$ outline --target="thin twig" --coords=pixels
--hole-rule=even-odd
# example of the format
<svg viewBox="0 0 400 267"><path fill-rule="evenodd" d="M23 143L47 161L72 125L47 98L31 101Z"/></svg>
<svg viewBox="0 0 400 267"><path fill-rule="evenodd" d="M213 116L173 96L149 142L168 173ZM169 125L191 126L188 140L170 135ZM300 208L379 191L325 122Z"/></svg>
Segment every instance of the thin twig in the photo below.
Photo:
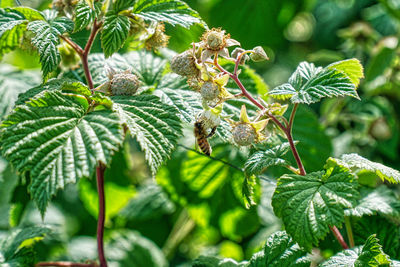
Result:
<svg viewBox="0 0 400 267"><path fill-rule="evenodd" d="M346 216L345 217L345 225L346 229L349 242L350 246L350 248L353 248L355 245L353 234L352 228L351 225L350 217Z"/></svg>
<svg viewBox="0 0 400 267"><path fill-rule="evenodd" d="M61 35L59 35L61 39L62 39L67 43L68 43L81 57L84 52L84 50L76 43L69 38L65 36Z"/></svg>
<svg viewBox="0 0 400 267"><path fill-rule="evenodd" d="M198 151L189 147L179 144L177 145L187 150L195 152L198 154L216 161L218 161L226 165L239 171L244 172L244 170L236 166L225 161L221 159L216 158L212 156L209 156Z"/></svg>
<svg viewBox="0 0 400 267"><path fill-rule="evenodd" d="M343 237L340 232L337 228L336 226L329 226L329 227L336 238L344 250L345 249L349 249L349 248Z"/></svg>

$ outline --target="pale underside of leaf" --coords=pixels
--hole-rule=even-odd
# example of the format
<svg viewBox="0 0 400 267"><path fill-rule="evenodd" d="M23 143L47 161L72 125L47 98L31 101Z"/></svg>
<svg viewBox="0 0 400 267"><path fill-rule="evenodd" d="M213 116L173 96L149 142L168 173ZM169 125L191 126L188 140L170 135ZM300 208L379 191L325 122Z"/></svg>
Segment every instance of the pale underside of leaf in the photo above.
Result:
<svg viewBox="0 0 400 267"><path fill-rule="evenodd" d="M397 170L391 168L379 163L373 162L363 157L353 153L354 154L348 154L342 155L340 159L340 163L342 163L349 168L358 171L366 170L374 173L384 181L386 180L390 182L395 184L400 183L400 172Z"/></svg>

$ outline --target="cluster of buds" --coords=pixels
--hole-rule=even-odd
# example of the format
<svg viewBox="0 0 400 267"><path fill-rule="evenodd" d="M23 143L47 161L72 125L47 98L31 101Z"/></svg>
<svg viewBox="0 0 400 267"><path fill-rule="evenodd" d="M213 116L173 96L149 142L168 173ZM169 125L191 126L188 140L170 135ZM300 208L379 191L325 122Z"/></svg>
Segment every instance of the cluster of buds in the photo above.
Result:
<svg viewBox="0 0 400 267"><path fill-rule="evenodd" d="M206 114L217 107L221 110L224 102L235 97L242 97L242 95L237 96L230 93L226 87L229 80L233 74L226 72L219 64L218 57L222 57L238 65L243 65L250 59L256 62L269 59L262 47L258 46L251 50L245 50L240 47L240 43L232 38L223 30L214 28L205 32L202 36L200 42L193 43L191 48L175 56L171 61L171 70L177 74L186 78L190 87L200 93L204 109L203 113ZM260 120L260 116L254 121L250 121L247 114L245 106L243 105L239 122L235 122L229 119L227 120L231 123L233 138L236 144L240 146L247 146L265 139L265 135L261 132L267 124L268 120ZM213 112L213 116L221 116L221 112ZM231 53L228 48L233 46L237 46ZM215 126L204 123L205 127ZM241 72L235 71L235 76ZM204 118L205 123L210 119Z"/></svg>

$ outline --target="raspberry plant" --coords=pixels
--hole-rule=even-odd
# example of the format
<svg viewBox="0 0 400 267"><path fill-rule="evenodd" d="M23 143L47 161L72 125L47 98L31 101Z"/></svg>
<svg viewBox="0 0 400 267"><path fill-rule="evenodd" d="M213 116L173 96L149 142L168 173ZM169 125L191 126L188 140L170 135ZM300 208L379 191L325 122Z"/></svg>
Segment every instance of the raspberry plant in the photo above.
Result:
<svg viewBox="0 0 400 267"><path fill-rule="evenodd" d="M107 266L107 262L116 266L167 266L166 259L156 246L132 232L113 236L105 250L103 239L106 216L106 205L105 186L105 173L112 165L118 151L127 149L126 144L134 139L144 153L150 172L177 203L199 203L197 223L207 223L207 215L201 214L201 202L211 200L224 183L231 183L242 206L250 210L257 205L268 205L283 222L284 230L273 233L264 242L264 248L253 255L249 261L237 262L232 259L220 259L210 256L201 256L193 262L193 266L360 266L400 265L395 253L387 254L388 245L381 244L375 232L356 245L352 229L357 219L373 214L379 214L391 221L398 222L400 217L399 201L386 184L400 183L400 172L355 154L345 154L338 158L329 157L321 170L307 172L298 149L304 140L295 140L296 120L308 120L306 113L297 114L303 106L319 102L324 98L353 97L355 102L360 100L357 89L364 75L361 63L355 58L334 62L325 67L318 67L308 62L300 63L288 82L267 91L264 81L247 66L249 61L259 62L269 59L261 45L250 49L240 47L240 43L220 28L209 29L196 12L181 0L120 0L110 1L88 0L72 1L54 0L51 9L41 11L21 6L11 6L0 9L0 56L21 47L39 53L43 81L35 87L35 78L15 79L20 92L13 105L8 105L2 113L1 136L2 155L17 171L19 178L13 177L21 186L28 184L26 194L32 197L43 218L53 196L70 184L96 176L98 204L97 246L98 258L84 263L62 262L35 262L32 244L50 233L53 229L43 226L15 229L0 242L0 263L8 266ZM203 26L205 32L199 41L187 44L188 50L178 54L165 48L170 38L164 33L166 24L188 28L195 23ZM189 190L198 192L198 199L187 196L180 185L168 180L164 173L176 168L163 165L178 145L192 153L179 163ZM184 145L183 130L196 122L206 134L202 138L209 141L216 150L209 156ZM260 185L264 180L273 181L264 175L276 165L286 169L271 173L277 177L271 203L260 203ZM324 259L318 252L318 247L328 235L333 235L343 251ZM214 171L224 173L227 181L195 180L200 176ZM366 175L379 177L385 184L375 188L367 188L364 180ZM125 216L145 216L145 211L128 205L124 210ZM149 189L155 197L150 202L167 201L158 189ZM99 34L103 53L90 53ZM126 254L108 253L123 247L122 243L132 246ZM196 209L188 208L181 217L196 217ZM219 162L219 168L207 170L208 160ZM140 249L148 253L149 262L141 261ZM230 221L221 216L222 228L229 228ZM78 36L81 32L88 32L84 44ZM227 156L223 146L238 152ZM192 227L189 223L179 230L183 233ZM12 210L13 219L21 215L17 210ZM314 124L309 130L311 135L319 126ZM162 250L167 254L173 249L171 245ZM14 88L2 84L6 93ZM236 165L238 159L243 160L243 166ZM246 216L245 211L237 209Z"/></svg>

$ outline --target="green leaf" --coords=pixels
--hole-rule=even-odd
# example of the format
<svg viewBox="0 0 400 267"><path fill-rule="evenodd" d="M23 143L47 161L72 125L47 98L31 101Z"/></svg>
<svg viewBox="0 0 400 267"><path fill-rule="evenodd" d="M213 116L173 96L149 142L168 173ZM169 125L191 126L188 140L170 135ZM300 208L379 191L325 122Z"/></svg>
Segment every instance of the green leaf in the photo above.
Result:
<svg viewBox="0 0 400 267"><path fill-rule="evenodd" d="M345 210L345 215L350 216L361 217L366 215L369 216L374 215L377 213L398 221L400 220L400 201L398 201L392 190L383 185L375 189L368 189L364 188L361 190L361 194L362 198L358 201L358 205L357 205L351 209Z"/></svg>
<svg viewBox="0 0 400 267"><path fill-rule="evenodd" d="M132 7L136 0L116 0L113 5L113 9L115 12L119 12L127 9L131 7Z"/></svg>
<svg viewBox="0 0 400 267"><path fill-rule="evenodd" d="M117 267L123 267L127 266L134 267L167 267L168 263L160 248L150 240L140 235L139 233L131 231L115 232L110 241L106 246L107 256L110 265Z"/></svg>
<svg viewBox="0 0 400 267"><path fill-rule="evenodd" d="M259 217L255 208L247 210L243 207L242 185L244 176L243 172L231 166L241 166L243 162L242 156L228 144L224 145L213 146L213 159L202 154L191 151L185 151L177 150L173 156L174 160L169 161L166 167L161 168L156 177L157 181L170 195L171 199L187 208L190 217L201 227L213 227L220 229L221 235L235 241L239 241L257 231L260 225ZM255 195L259 198L260 191L259 186L255 188L256 193ZM222 162L227 162L233 165L230 166Z"/></svg>
<svg viewBox="0 0 400 267"><path fill-rule="evenodd" d="M181 133L181 128L180 119L175 108L161 102L157 96L145 95L128 97L124 96L116 96L111 98L114 102L113 109L118 116L122 124L125 124L133 137L136 138L145 154L146 159L153 174L155 174L158 168L170 155L176 145Z"/></svg>
<svg viewBox="0 0 400 267"><path fill-rule="evenodd" d="M128 62L132 70L139 78L145 86L153 87L157 87L165 73L165 69L167 61L164 59L153 54L153 53L142 50L140 51L136 51L123 55L124 59Z"/></svg>
<svg viewBox="0 0 400 267"><path fill-rule="evenodd" d="M191 91L187 90L176 89L162 88L162 89L154 91L154 94L160 97L161 101L167 104L175 107L180 114L182 121L189 123L193 123L195 119L196 114L200 111L202 107L200 101L199 102L200 95L196 92Z"/></svg>
<svg viewBox="0 0 400 267"><path fill-rule="evenodd" d="M305 266L303 267L310 266L311 260L306 256L307 252L299 247L285 231L280 231L271 235L268 239L265 245L264 250L260 252L255 254L250 260L248 267L256 267L261 266L278 267Z"/></svg>
<svg viewBox="0 0 400 267"><path fill-rule="evenodd" d="M382 264L389 264L390 262L387 256L383 251L378 239L372 234L366 241L362 247L358 247L351 249L346 250L337 254L321 264L320 266L323 267L337 266L338 267L349 267L347 266L361 267L372 266L370 267L378 266L382 266Z"/></svg>
<svg viewBox="0 0 400 267"><path fill-rule="evenodd" d="M9 8L3 9L1 7L0 12L0 58L6 53L13 50L19 46L22 41L24 30L26 30L26 25L28 21L23 14L19 12Z"/></svg>
<svg viewBox="0 0 400 267"><path fill-rule="evenodd" d="M109 11L105 17L104 25L101 32L101 42L104 52L105 57L110 57L113 53L118 51L124 44L128 36L130 27L130 22L128 17L118 14L113 11Z"/></svg>
<svg viewBox="0 0 400 267"><path fill-rule="evenodd" d="M164 22L174 25L179 25L188 28L195 23L200 23L204 24L200 17L198 13L189 7L190 6L183 1L177 0L138 0L133 7L133 13L147 21Z"/></svg>
<svg viewBox="0 0 400 267"><path fill-rule="evenodd" d="M200 256L200 257L194 260L191 266L194 267L244 267L248 266L247 261L239 262L229 258L226 258L222 259L217 257L211 256Z"/></svg>
<svg viewBox="0 0 400 267"><path fill-rule="evenodd" d="M60 44L59 36L67 32L71 32L73 29L73 22L69 19L65 17L57 17L46 21L39 20L35 21L29 23L27 29L33 32L35 35L32 39L32 43L37 49L39 53L41 65L44 77L47 77L48 74L56 69L61 60L59 52L56 46Z"/></svg>
<svg viewBox="0 0 400 267"><path fill-rule="evenodd" d="M89 6L89 5L86 0L81 0L77 5L75 11L75 21L74 32L77 32L82 30L86 28L93 23L96 17L100 12L100 10L101 6L94 4L93 8Z"/></svg>
<svg viewBox="0 0 400 267"><path fill-rule="evenodd" d="M325 171L313 172L303 176L291 174L283 175L278 181L277 187L272 199L272 205L277 216L282 218L287 233L291 235L295 241L305 248L310 249L326 236L329 231L329 226L339 226L344 220L344 209L353 207L358 197L358 193L356 189L357 184L353 176L347 168L337 165L332 161L329 160L325 167Z"/></svg>
<svg viewBox="0 0 400 267"><path fill-rule="evenodd" d="M349 168L357 172L366 171L374 173L383 181L387 181L391 183L396 183L394 184L400 183L400 172L396 170L379 163L373 162L357 154L353 153L354 154L345 154L340 157L339 163L343 164Z"/></svg>
<svg viewBox="0 0 400 267"><path fill-rule="evenodd" d="M280 166L291 165L282 157L290 150L290 146L288 142L281 144L271 148L265 151L260 151L256 152L250 156L246 162L244 167L247 175L251 175L253 174L257 175L263 173L268 167L280 165Z"/></svg>
<svg viewBox="0 0 400 267"><path fill-rule="evenodd" d="M15 0L0 0L0 7L2 8L7 7L11 7L15 5Z"/></svg>
<svg viewBox="0 0 400 267"><path fill-rule="evenodd" d="M327 135L316 114L310 107L303 105L298 107L296 114L296 118L293 125L293 136L294 140L298 140L299 142L296 146L307 171L317 171L321 169L325 163L325 161L332 153L332 145L331 138Z"/></svg>
<svg viewBox="0 0 400 267"><path fill-rule="evenodd" d="M352 81L350 77L341 70L339 71L328 66L327 68L317 67L314 64L306 62L301 62L295 71L289 79L288 83L278 86L271 90L268 94L275 98L283 100L288 99L293 103L302 103L309 104L317 102L326 97L331 97L350 96L359 99L356 89L356 85Z"/></svg>
<svg viewBox="0 0 400 267"><path fill-rule="evenodd" d="M144 186L139 190L138 195L129 202L124 209L120 212L120 216L125 219L137 222L138 221L145 221L153 219L158 218L165 214L170 214L175 211L175 207L174 203L169 200L167 195L163 192L162 188L155 184L150 184Z"/></svg>
<svg viewBox="0 0 400 267"><path fill-rule="evenodd" d="M28 227L21 229L15 229L4 239L0 239L0 264L6 266L32 266L34 263L34 254L30 247L37 241L41 240L44 236L50 232L50 229L46 227Z"/></svg>
<svg viewBox="0 0 400 267"><path fill-rule="evenodd" d="M113 218L124 208L135 193L133 186L127 186L119 185L115 183L111 180L107 181L107 179L104 184L104 190L106 196L113 196L105 199L105 204L107 208L105 219L107 221ZM99 210L99 205L98 194L95 180L91 181L87 179L81 179L79 182L79 192L80 198L87 211L94 217L92 218L98 218Z"/></svg>
<svg viewBox="0 0 400 267"><path fill-rule="evenodd" d="M336 62L331 64L326 67L328 69L335 69L343 73L350 78L351 81L355 86L357 88L360 82L360 78L364 78L363 67L358 59L354 58L353 59L349 59L341 61Z"/></svg>
<svg viewBox="0 0 400 267"><path fill-rule="evenodd" d="M354 237L355 244L359 245L363 244L368 237L373 234L376 234L376 236L379 240L385 252L392 257L398 259L400 256L400 230L399 226L393 223L389 220L383 217L376 215L374 216L365 216L361 218L351 218L352 226Z"/></svg>
<svg viewBox="0 0 400 267"><path fill-rule="evenodd" d="M20 71L8 65L2 64L0 67L0 120L3 120L5 117L11 110L19 94L34 86L38 85L40 82L40 73L36 71Z"/></svg>
<svg viewBox="0 0 400 267"><path fill-rule="evenodd" d="M87 106L81 104L85 97L73 96L66 96L56 91L48 91L24 105L18 106L7 118L2 124L2 133L1 138L3 155L12 162L18 171L23 172L29 171L31 178L29 190L43 216L50 197L56 193L57 189L63 188L67 183L74 183L81 177L91 177L98 162L109 164L113 151L118 149L123 139L123 133L118 121L118 117L109 110L96 111L87 113Z"/></svg>

